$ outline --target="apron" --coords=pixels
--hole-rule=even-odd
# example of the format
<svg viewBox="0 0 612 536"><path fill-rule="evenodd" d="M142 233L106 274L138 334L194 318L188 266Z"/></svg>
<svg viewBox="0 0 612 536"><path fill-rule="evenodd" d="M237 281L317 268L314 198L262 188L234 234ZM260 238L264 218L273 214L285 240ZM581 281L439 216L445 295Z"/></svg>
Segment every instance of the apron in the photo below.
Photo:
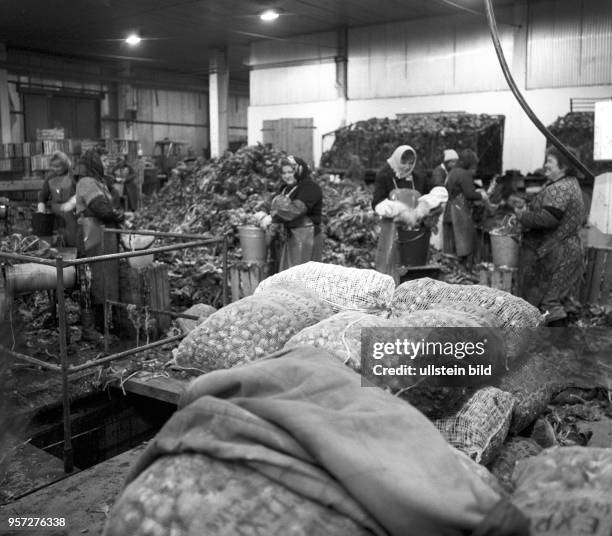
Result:
<svg viewBox="0 0 612 536"><path fill-rule="evenodd" d="M471 209L464 195L461 193L448 202L447 210L451 220L456 252L457 256L462 257L473 254L474 249L475 227Z"/></svg>
<svg viewBox="0 0 612 536"><path fill-rule="evenodd" d="M91 272L91 304L104 304L105 299L119 300L119 264L117 260L105 261L88 264ZM101 221L94 217L80 217L80 250L84 256L89 257L118 252L117 235L103 233Z"/></svg>
<svg viewBox="0 0 612 536"><path fill-rule="evenodd" d="M375 269L380 272L392 276L398 283L399 277L398 271L399 265L399 253L397 245L397 228L395 223L392 218L382 218L380 231L375 259ZM414 188L397 188L397 184L395 178L393 178L395 188L389 193L389 199L401 201L411 207L416 207L418 202L419 193Z"/></svg>
<svg viewBox="0 0 612 536"><path fill-rule="evenodd" d="M313 256L315 245L314 225L311 221L308 225L286 229L287 236L283 244L280 255L279 272L297 265L313 260ZM323 235L320 232L318 236Z"/></svg>
<svg viewBox="0 0 612 536"><path fill-rule="evenodd" d="M297 265L302 264L315 259L315 255L322 256L322 233L318 233L315 237L315 227L312 221L305 215L302 219L302 224L297 227L290 228L285 225L283 235L281 239L279 258L279 272ZM296 190L297 186L295 186L284 196L289 200L292 193Z"/></svg>

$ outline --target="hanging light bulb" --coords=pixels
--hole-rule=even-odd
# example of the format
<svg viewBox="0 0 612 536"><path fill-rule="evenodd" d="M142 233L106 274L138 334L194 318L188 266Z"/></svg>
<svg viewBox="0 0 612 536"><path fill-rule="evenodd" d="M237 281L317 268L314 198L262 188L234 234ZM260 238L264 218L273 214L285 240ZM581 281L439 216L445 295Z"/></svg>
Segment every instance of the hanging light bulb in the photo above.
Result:
<svg viewBox="0 0 612 536"><path fill-rule="evenodd" d="M279 14L276 10L272 9L268 9L266 10L260 14L260 19L264 21L271 21L276 20L279 16Z"/></svg>
<svg viewBox="0 0 612 536"><path fill-rule="evenodd" d="M142 40L137 34L130 34L125 40L127 44L128 44L132 46L138 45Z"/></svg>

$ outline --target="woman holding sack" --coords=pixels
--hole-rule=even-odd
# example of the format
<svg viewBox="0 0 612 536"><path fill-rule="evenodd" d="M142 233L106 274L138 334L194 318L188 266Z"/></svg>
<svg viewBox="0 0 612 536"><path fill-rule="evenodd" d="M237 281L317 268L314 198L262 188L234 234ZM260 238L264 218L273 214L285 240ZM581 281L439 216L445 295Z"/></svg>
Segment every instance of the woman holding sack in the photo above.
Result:
<svg viewBox="0 0 612 536"><path fill-rule="evenodd" d="M488 199L485 190L476 189L474 185L474 175L477 168L478 158L475 152L469 149L465 149L460 152L458 163L450 172L447 178L446 185L449 194L449 198L444 215L444 249L446 253L455 253L465 269L471 269L475 244L476 231L472 213L473 202Z"/></svg>
<svg viewBox="0 0 612 536"><path fill-rule="evenodd" d="M410 145L402 145L397 147L377 174L375 180L375 186L373 194L372 206L373 210L385 200L399 200L411 207L416 207L418 198L425 193L425 182L422 176L414 173L417 157L415 150ZM377 271L394 276L399 264L398 252L396 244L396 224L393 218L383 216L376 254L375 266Z"/></svg>
<svg viewBox="0 0 612 536"><path fill-rule="evenodd" d="M123 210L114 208L112 195L104 179L104 169L99 152L93 148L84 154L80 161L80 177L76 187L76 212L79 217L80 230L79 251L81 256L89 257L118 252L118 235L103 233L103 227L117 227L126 220ZM89 264L90 276L85 278L91 282L90 297L96 328L101 332L104 327L104 299L118 300L118 292L119 278L117 261L103 261ZM82 319L85 328L91 327L91 322ZM90 310L86 303L83 309Z"/></svg>
<svg viewBox="0 0 612 536"><path fill-rule="evenodd" d="M522 297L546 313L547 325L552 326L567 326L567 315L562 302L567 298L582 275L583 267L583 257L580 233L584 216L584 203L580 186L575 176L576 171L570 161L554 147L547 150L544 168L547 181L527 206L515 206L515 214L524 231L520 255L519 281Z"/></svg>
<svg viewBox="0 0 612 536"><path fill-rule="evenodd" d="M310 261L321 261L324 237L320 228L323 202L322 188L313 181L308 166L304 160L289 155L281 160L281 178L284 183L278 195L272 200L271 209L272 223L276 232L275 248L279 271Z"/></svg>

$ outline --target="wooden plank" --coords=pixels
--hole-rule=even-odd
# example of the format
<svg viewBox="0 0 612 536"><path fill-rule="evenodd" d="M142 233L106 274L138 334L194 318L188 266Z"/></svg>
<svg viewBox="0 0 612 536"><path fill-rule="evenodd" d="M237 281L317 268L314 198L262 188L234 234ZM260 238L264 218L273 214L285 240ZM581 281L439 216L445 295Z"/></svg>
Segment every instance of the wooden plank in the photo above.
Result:
<svg viewBox="0 0 612 536"><path fill-rule="evenodd" d="M37 191L41 189L44 181L43 179L25 179L23 180L0 181L0 191Z"/></svg>
<svg viewBox="0 0 612 536"><path fill-rule="evenodd" d="M183 380L171 377L153 377L148 373L140 372L123 384L125 390L130 392L173 404L178 404L179 399L189 383L189 380Z"/></svg>

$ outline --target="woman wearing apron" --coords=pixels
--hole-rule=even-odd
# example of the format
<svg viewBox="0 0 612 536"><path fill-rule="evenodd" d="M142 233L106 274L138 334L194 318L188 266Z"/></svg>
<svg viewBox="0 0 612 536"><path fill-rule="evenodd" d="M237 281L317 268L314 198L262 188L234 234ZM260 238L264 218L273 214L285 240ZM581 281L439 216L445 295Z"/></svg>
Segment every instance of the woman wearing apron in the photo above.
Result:
<svg viewBox="0 0 612 536"><path fill-rule="evenodd" d="M487 196L486 192L475 188L473 179L478 163L478 159L474 151L465 148L461 153L457 164L450 172L447 178L446 187L449 193L449 197L444 216L444 252L456 254L464 268L471 269L475 244L476 232L472 214L472 203L476 201L485 200Z"/></svg>
<svg viewBox="0 0 612 536"><path fill-rule="evenodd" d="M84 154L80 162L80 172L83 176L78 180L76 188L76 210L80 226L80 255L88 257L117 252L118 248L118 242L117 235L103 233L103 226L116 227L125 220L124 212L113 207L113 198L104 179L104 169L99 152L95 149L91 149ZM94 314L95 326L101 332L104 326L103 312L105 299L118 300L118 286L119 278L117 261L103 261L89 264L91 275L91 308ZM85 306L86 311L90 308Z"/></svg>
<svg viewBox="0 0 612 536"><path fill-rule="evenodd" d="M321 261L324 238L320 228L323 199L321 187L312 180L308 166L304 160L291 156L281 159L281 177L284 184L279 194L272 200L271 213L273 223L277 224L276 253L279 271L310 261Z"/></svg>
<svg viewBox="0 0 612 536"><path fill-rule="evenodd" d="M63 246L72 247L76 246L77 230L77 223L74 211L74 206L69 202L75 192L75 182L70 172L71 162L67 155L60 151L55 151L50 158L51 175L45 179L41 190L38 194L37 212L42 213L46 212L48 204L55 217L54 226L57 230Z"/></svg>
<svg viewBox="0 0 612 536"><path fill-rule="evenodd" d="M376 175L372 206L374 210L378 204L387 199L397 199L415 207L420 196L425 193L425 182L423 177L413 172L417 158L416 153L410 145L403 145L396 148L391 156ZM396 243L396 224L392 218L382 218L381 229L379 237L375 263L376 270L397 278L397 271L399 259Z"/></svg>

